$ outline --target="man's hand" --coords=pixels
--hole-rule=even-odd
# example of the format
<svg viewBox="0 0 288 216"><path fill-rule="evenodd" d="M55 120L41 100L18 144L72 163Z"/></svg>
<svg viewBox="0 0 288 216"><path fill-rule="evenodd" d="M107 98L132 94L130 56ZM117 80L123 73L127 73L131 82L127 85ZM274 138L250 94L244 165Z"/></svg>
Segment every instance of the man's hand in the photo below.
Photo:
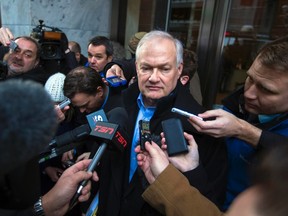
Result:
<svg viewBox="0 0 288 216"><path fill-rule="evenodd" d="M1 27L0 30L0 41L3 46L8 46L10 45L10 41L14 39L14 35L12 33L9 28L3 27Z"/></svg>
<svg viewBox="0 0 288 216"><path fill-rule="evenodd" d="M191 117L187 120L197 129L197 131L210 135L214 137L235 137L239 139L243 140L247 142L253 146L256 147L259 141L262 131L258 128L243 120L238 118L232 114L226 111L221 109L215 110L210 110L198 115L204 119L207 118L215 118L215 120L209 120L205 121L199 120L195 117Z"/></svg>
<svg viewBox="0 0 288 216"><path fill-rule="evenodd" d="M77 163L64 171L62 175L55 185L48 193L43 196L42 201L43 208L46 216L61 216L65 214L68 210L70 201L78 188L78 186L81 181L90 179L92 177L92 173L88 173L85 171L90 164L91 160L84 160ZM91 183L90 180L87 185L83 188L82 193L79 197L79 202L87 201L90 195ZM95 171L93 174L93 180L98 181L99 179Z"/></svg>
<svg viewBox="0 0 288 216"><path fill-rule="evenodd" d="M170 164L171 162L176 168L182 172L186 172L195 169L199 164L199 157L198 146L193 137L193 136L185 132L184 131L184 136L185 138L188 142L188 153L179 154L171 157L169 157ZM161 133L162 138L161 142L162 144L161 148L167 153L166 151L167 147L166 141L164 135L164 133Z"/></svg>
<svg viewBox="0 0 288 216"><path fill-rule="evenodd" d="M54 107L57 117L57 122L59 123L65 120L65 112L69 109L71 108L69 106L65 106L64 109L61 110L58 105L55 105Z"/></svg>
<svg viewBox="0 0 288 216"><path fill-rule="evenodd" d="M121 78L126 80L126 79L124 75L123 71L119 65L115 64L113 65L112 65L110 69L108 69L106 73L106 77L116 76L121 77Z"/></svg>
<svg viewBox="0 0 288 216"><path fill-rule="evenodd" d="M50 177L51 181L56 182L57 182L59 178L62 174L63 173L63 169L61 169L57 167L52 167L50 166L45 168L45 173Z"/></svg>
<svg viewBox="0 0 288 216"><path fill-rule="evenodd" d="M147 180L150 184L154 182L157 177L158 177L169 164L169 162L168 158L161 148L155 143L152 140L151 144L148 142L145 143L145 147L146 151L142 152L139 145L135 148L135 152L138 153L137 158L138 164L141 169L142 169L145 175Z"/></svg>

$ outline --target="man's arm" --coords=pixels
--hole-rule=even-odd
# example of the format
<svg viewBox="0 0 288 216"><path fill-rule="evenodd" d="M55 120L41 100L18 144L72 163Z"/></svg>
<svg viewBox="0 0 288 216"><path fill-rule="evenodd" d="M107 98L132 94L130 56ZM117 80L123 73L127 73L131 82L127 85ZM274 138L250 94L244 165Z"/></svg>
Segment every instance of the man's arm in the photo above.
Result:
<svg viewBox="0 0 288 216"><path fill-rule="evenodd" d="M137 146L135 150L138 154L137 156L138 164L143 171L149 183L151 184L142 195L145 201L163 214L168 215L222 215L222 214L213 203L200 194L198 190L191 186L187 179L176 169L171 165L169 165L169 161L167 155L160 149L158 145L153 142L150 144L146 141L145 146L146 151L144 152L140 151L140 146ZM185 155L183 154L176 156L173 159L174 163L182 170L188 170L191 164L190 162L185 165L185 161L190 158L198 163L199 157L197 153L197 145L191 135L185 134L185 136L189 143L189 153ZM195 169L194 165L191 169ZM180 164L183 162L184 160L184 164ZM165 146L163 146L164 150Z"/></svg>
<svg viewBox="0 0 288 216"><path fill-rule="evenodd" d="M205 197L195 188L190 185L186 177L183 176L176 168L171 165L170 164L146 190L142 195L143 199L153 207L163 214L169 216L176 215L191 216L195 215L216 216L224 215L217 207L217 206L210 201Z"/></svg>

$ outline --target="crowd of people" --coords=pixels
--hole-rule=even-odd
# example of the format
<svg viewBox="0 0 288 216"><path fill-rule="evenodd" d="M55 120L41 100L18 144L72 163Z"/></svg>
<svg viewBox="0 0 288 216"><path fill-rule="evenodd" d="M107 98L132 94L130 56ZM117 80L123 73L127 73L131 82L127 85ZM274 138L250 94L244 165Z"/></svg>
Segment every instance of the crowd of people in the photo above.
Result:
<svg viewBox="0 0 288 216"><path fill-rule="evenodd" d="M288 162L285 156L288 150L288 107L285 102L288 97L288 72L287 38L281 38L267 44L260 49L256 58L247 72L247 78L244 86L223 100L223 109L208 110L201 105L202 97L199 85L191 84L193 78L199 84L197 68L197 55L192 51L183 49L182 43L167 32L158 30L137 33L131 37L129 49L133 58L125 59L114 58L113 42L105 36L95 36L87 44L87 58L83 55L78 42L68 40L65 35L61 40L63 55L62 67L45 68L48 64L41 59L41 47L35 39L25 36L15 37L9 29L2 27L0 31L0 57L8 69L1 74L0 91L1 108L0 163L0 215L97 215L101 216L136 215L257 215L261 216L272 215L281 216L287 215L286 199L288 190L286 185ZM92 174L85 171L104 140L89 135L67 142L67 149L60 153L52 151L50 144L51 140L88 124L87 116L102 109L107 114L121 106L129 117L119 127L127 136L124 152L106 149ZM179 119L184 131L183 135L187 143L188 152L171 156L167 155L167 145L161 122L173 118ZM144 148L140 148L139 144L143 138L141 121L149 121L149 138ZM70 203L82 180L90 180L81 193L75 206ZM175 107L194 114L202 118L186 117L170 111ZM126 82L115 87L109 84L107 78L115 75ZM57 156L42 163L38 163L43 153ZM66 98L70 99L71 103L60 110L58 104ZM14 41L18 47L8 47Z"/></svg>

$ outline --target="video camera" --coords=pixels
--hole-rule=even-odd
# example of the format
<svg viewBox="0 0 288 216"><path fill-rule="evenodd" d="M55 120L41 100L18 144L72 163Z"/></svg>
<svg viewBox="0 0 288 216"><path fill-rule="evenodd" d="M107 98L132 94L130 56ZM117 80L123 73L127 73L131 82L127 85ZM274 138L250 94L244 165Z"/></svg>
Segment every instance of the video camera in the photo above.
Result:
<svg viewBox="0 0 288 216"><path fill-rule="evenodd" d="M43 20L39 20L39 25L34 28L33 29L30 36L36 39L40 45L41 47L41 59L46 60L59 60L64 58L64 54L62 50L62 43L61 39L64 38L66 39L66 35L59 29L54 27L47 26L43 24L44 22Z"/></svg>

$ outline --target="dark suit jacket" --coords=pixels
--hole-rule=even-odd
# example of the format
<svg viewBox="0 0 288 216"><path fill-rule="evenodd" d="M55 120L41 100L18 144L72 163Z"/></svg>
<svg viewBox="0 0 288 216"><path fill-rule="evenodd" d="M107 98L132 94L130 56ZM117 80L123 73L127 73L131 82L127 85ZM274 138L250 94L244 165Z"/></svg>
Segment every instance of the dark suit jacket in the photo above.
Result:
<svg viewBox="0 0 288 216"><path fill-rule="evenodd" d="M169 96L165 97L159 101L155 112L150 121L150 127L152 135L159 136L162 131L161 121L174 117L179 118L182 122L184 130L194 135L196 141L198 145L201 163L199 167L192 171L185 173L191 185L195 186L199 191L215 203L220 206L224 200L226 181L226 148L222 140L217 139L204 135L198 133L188 122L186 118L171 112L172 107L177 107L196 114L204 112L204 108L197 103L187 89L178 83L177 87ZM131 136L127 149L123 153L107 151L102 159L100 164L101 168L100 173L100 190L98 215L116 216L117 215L129 216L146 215L159 215L159 213L151 207L144 201L141 195L148 185L143 174L140 170L136 171L130 183L128 182L129 175L131 143L133 137ZM139 94L138 84L134 82L127 90L123 92L123 98L124 106L129 116L127 127L128 134L133 134L139 109L136 100Z"/></svg>

